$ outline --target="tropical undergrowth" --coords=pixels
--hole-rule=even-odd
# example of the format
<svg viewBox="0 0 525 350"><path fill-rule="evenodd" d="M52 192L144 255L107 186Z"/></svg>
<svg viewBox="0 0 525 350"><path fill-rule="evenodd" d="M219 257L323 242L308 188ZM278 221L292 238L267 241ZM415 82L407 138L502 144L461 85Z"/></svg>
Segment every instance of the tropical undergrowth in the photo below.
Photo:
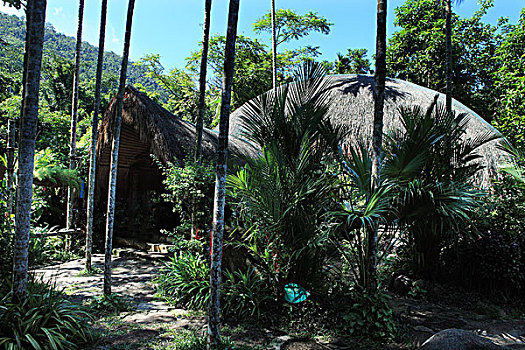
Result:
<svg viewBox="0 0 525 350"><path fill-rule="evenodd" d="M429 101L429 106L403 107L398 112L401 122L400 129L389 130L386 136L378 182L372 176L372 154L367 142L348 142L344 128L331 122L327 114L330 101L330 79L326 79L320 66L308 62L298 73L295 82L271 91L247 103L242 110L243 136L263 149L260 157L246 160L246 164L227 177L228 201L222 299L223 315L244 319L263 319L283 326L283 322L304 330L306 323L317 324L316 319L333 325L330 331L385 340L399 336L399 328L382 287L375 293L365 293L372 274L369 262L373 259L383 269L383 278L394 268L416 277L435 278L446 275L445 250L474 236L464 228L477 225L473 217L483 204L485 193L477 188L479 171L484 167L482 152L484 146L501 137L491 130L468 139L465 132L470 118L464 114L449 113L435 101ZM160 293L180 306L202 309L207 305L209 288L209 248L207 240L192 239L188 246L200 245L199 249L179 250L157 278ZM370 257L369 243L374 232L378 232L378 253Z"/></svg>
<svg viewBox="0 0 525 350"><path fill-rule="evenodd" d="M29 282L28 287L28 295L23 301L17 303L13 302L11 292L3 294L0 300L0 346L6 349L81 349L93 343L94 335L90 325L91 316L83 306L68 301L62 292L56 289L56 285L39 282Z"/></svg>

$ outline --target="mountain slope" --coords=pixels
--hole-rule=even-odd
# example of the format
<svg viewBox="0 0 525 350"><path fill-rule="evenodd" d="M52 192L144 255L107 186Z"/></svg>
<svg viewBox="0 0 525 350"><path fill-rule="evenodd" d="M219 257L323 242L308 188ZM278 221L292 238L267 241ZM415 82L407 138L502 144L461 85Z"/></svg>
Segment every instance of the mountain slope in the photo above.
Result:
<svg viewBox="0 0 525 350"><path fill-rule="evenodd" d="M8 15L0 12L0 37L4 44L2 49L0 49L0 62L5 62L4 66L12 73L18 73L22 72L25 34L25 19L12 15ZM56 31L52 24L46 23L45 32L44 53L44 57L52 57L56 55L69 60L74 60L76 42L75 38L67 36ZM98 48L86 42L82 43L82 51L81 80L89 80L95 77L97 61ZM137 67L130 63L128 70L128 84L140 83L146 87L155 89L155 83L150 79L145 77L145 70L141 67ZM104 57L104 74L118 77L120 73L121 57L113 52L106 51Z"/></svg>

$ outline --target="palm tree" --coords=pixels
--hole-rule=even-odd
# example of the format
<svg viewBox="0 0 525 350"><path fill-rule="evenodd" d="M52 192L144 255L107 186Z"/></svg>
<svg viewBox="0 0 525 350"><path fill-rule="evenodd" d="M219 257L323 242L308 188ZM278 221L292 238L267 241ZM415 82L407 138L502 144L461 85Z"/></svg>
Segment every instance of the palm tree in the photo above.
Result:
<svg viewBox="0 0 525 350"><path fill-rule="evenodd" d="M272 73L273 83L274 90L277 86L277 56L276 27L276 17L275 4L275 0L271 0L271 11L272 33L272 57L273 69Z"/></svg>
<svg viewBox="0 0 525 350"><path fill-rule="evenodd" d="M70 139L70 143L69 168L72 170L76 169L76 137L78 114L78 103L80 64L82 40L83 15L84 11L84 0L79 0L77 31L77 38L75 56L75 67L73 79L72 108L71 116ZM68 187L66 219L66 228L70 229L73 224L73 219L74 187ZM66 245L67 247L70 243L68 238Z"/></svg>
<svg viewBox="0 0 525 350"><path fill-rule="evenodd" d="M123 103L130 44L133 15L135 0L129 0L123 54L119 87L117 98L117 107L115 124L113 133L113 137L109 185L106 231L105 259L104 270L104 295L108 296L111 295L111 265L112 243L114 223L116 186L120 136L122 117Z"/></svg>
<svg viewBox="0 0 525 350"><path fill-rule="evenodd" d="M286 284L292 281L312 290L318 287L319 276L326 263L324 227L319 220L333 204L336 176L325 168L326 160L336 155L343 128L332 125L327 115L332 84L326 77L324 68L318 63L308 61L295 73L295 82L273 90L247 103L242 119L243 135L264 150L261 158L247 160L247 166L236 174L228 177L228 184L238 196L243 219L253 230L241 240L250 253L257 270L264 274L264 279L268 281L276 299L281 298ZM267 257L278 255L278 261L269 262Z"/></svg>
<svg viewBox="0 0 525 350"><path fill-rule="evenodd" d="M235 50L235 46L237 35L237 26L240 0L230 0L229 7L228 24L225 51L224 74L219 127L219 136L217 152L216 177L216 182L213 225L212 258L210 270L210 300L208 316L208 341L207 345L208 349L212 349L216 348L220 341L220 290L223 238L224 228L224 213L226 190L227 161L228 149L229 118L231 110L231 94L234 72Z"/></svg>
<svg viewBox="0 0 525 350"><path fill-rule="evenodd" d="M212 0L205 0L205 15L203 29L203 44L199 82L199 91L198 118L196 124L196 139L195 160L200 162L202 144L203 122L204 122L205 106L206 81L208 52L209 44L209 38L211 14Z"/></svg>
<svg viewBox="0 0 525 350"><path fill-rule="evenodd" d="M96 173L96 153L98 133L98 116L100 111L101 91L105 37L107 10L107 0L102 0L101 9L101 15L99 41L99 46L96 79L94 108L92 124L90 169L89 174L87 209L86 243L85 267L86 271L91 271L92 246L93 222L94 206L95 183Z"/></svg>
<svg viewBox="0 0 525 350"><path fill-rule="evenodd" d="M386 72L386 31L387 9L387 0L377 0L377 21L376 54L375 84L374 95L374 117L372 141L373 161L371 171L373 186L379 186L379 168L381 159L381 155L383 132L383 114L385 94ZM376 272L377 252L377 230L371 228L368 235L368 255L367 253L368 260L366 265L368 270L368 276L366 288L370 295L376 292L377 286Z"/></svg>
<svg viewBox="0 0 525 350"><path fill-rule="evenodd" d="M371 232L377 232L380 225L386 233L389 226L395 211L392 205L392 185L382 175L380 183L375 183L372 174L373 155L369 151L364 142L356 145L346 145L340 159L341 170L340 174L342 181L340 200L342 204L338 210L333 213L340 225L335 226L337 235L333 238L333 244L346 262L360 290L369 285L370 271L367 264L369 260L368 238ZM388 235L383 235L381 241L382 245L391 246ZM388 253L388 248L378 258L384 257Z"/></svg>
<svg viewBox="0 0 525 350"><path fill-rule="evenodd" d="M25 85L20 128L17 206L15 221L15 233L13 255L13 300L17 302L22 301L26 298L27 292L28 259L28 249L30 229L33 176L36 134L38 121L39 92L44 36L45 19L47 0L29 0L26 7L28 32L26 39L27 58L24 69Z"/></svg>
<svg viewBox="0 0 525 350"><path fill-rule="evenodd" d="M473 189L472 182L477 172L484 167L480 147L490 142L502 138L499 133L491 131L478 134L472 139L463 140L470 116L464 114L448 113L445 106L435 103L425 112L418 106L410 108L400 108L402 129L387 134L385 145L386 158L383 169L383 175L395 184L397 194L393 207L398 208L399 226L406 228L408 244L414 253L413 257L417 272L426 278L435 278L439 270L439 254L450 235L459 232L460 225L469 221L470 214L476 206L479 192Z"/></svg>

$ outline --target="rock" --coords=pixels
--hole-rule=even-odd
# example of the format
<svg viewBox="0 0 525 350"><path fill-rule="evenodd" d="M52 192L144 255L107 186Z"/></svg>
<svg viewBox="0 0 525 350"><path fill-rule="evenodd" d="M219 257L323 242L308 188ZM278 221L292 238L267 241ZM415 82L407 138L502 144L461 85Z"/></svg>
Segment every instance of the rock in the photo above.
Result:
<svg viewBox="0 0 525 350"><path fill-rule="evenodd" d="M500 346L481 336L465 330L457 329L447 329L437 333L427 340L418 350L494 350L507 349L504 347Z"/></svg>

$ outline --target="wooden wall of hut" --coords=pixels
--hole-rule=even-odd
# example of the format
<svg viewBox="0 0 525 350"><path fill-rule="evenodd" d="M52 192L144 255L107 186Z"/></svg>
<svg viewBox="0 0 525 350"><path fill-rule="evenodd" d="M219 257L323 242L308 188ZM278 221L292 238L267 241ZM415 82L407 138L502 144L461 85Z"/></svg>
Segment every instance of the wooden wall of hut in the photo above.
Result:
<svg viewBox="0 0 525 350"><path fill-rule="evenodd" d="M116 207L115 236L128 239L133 239L145 242L152 242L161 240L160 229L171 230L177 225L178 221L170 205L162 201L161 194L164 190L163 176L161 171L150 155L150 145L140 140L139 135L132 126L123 123L122 127L119 154L116 197L117 201ZM110 165L111 145L104 148L98 162L97 171L96 204L98 211L106 211Z"/></svg>

